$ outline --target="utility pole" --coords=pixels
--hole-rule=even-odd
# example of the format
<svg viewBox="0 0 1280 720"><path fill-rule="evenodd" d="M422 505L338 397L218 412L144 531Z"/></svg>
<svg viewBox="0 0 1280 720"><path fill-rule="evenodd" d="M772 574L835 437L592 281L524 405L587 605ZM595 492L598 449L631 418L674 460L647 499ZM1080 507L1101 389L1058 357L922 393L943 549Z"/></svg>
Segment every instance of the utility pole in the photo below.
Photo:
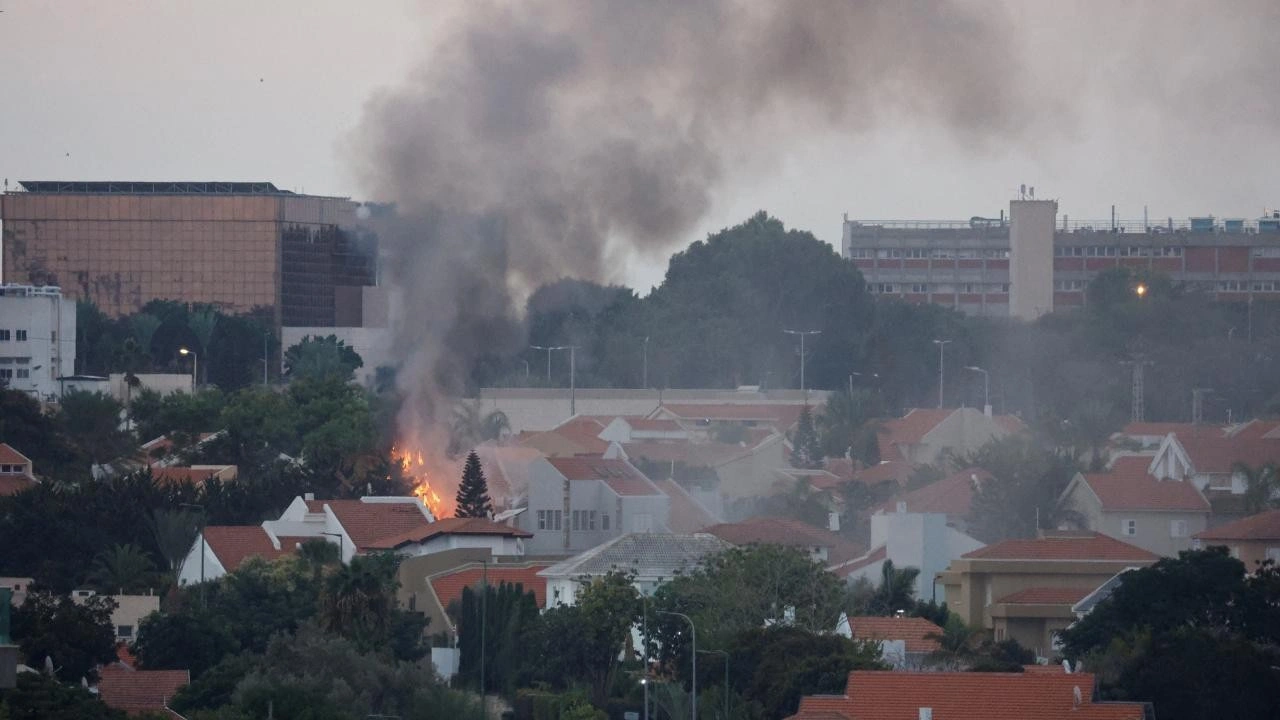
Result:
<svg viewBox="0 0 1280 720"><path fill-rule="evenodd" d="M799 330L784 329L783 332L787 334L798 335L800 339L800 353L801 365L800 382L802 393L806 393L805 370L806 357L805 340L806 336L821 334L822 331L816 330L803 331Z"/></svg>
<svg viewBox="0 0 1280 720"><path fill-rule="evenodd" d="M547 352L547 381L548 387L550 386L551 376L551 354L553 351L561 348L553 346L543 346L531 345L530 348L536 350Z"/></svg>
<svg viewBox="0 0 1280 720"><path fill-rule="evenodd" d="M692 666L691 671L691 716L692 720L697 720L697 653L696 628L692 620L688 615L678 612L657 610L656 613L662 615L671 615L679 617L685 620L689 624L691 631L692 650L691 655Z"/></svg>
<svg viewBox="0 0 1280 720"><path fill-rule="evenodd" d="M992 414L992 407L990 401L990 389L989 385L990 375L988 371L978 366L965 366L965 369L983 374L984 380L984 415L990 417Z"/></svg>
<svg viewBox="0 0 1280 720"><path fill-rule="evenodd" d="M563 346L557 349L568 349L570 352L570 369L571 411L571 417L576 415L576 350L579 346Z"/></svg>
<svg viewBox="0 0 1280 720"><path fill-rule="evenodd" d="M481 591L482 595L481 610L480 670L481 717L486 717L486 700L485 696L486 684L485 672L486 652L487 597L488 591L487 576L488 558L484 558L483 563Z"/></svg>
<svg viewBox="0 0 1280 720"><path fill-rule="evenodd" d="M1193 388L1192 419L1193 425L1200 425L1203 421L1203 405L1204 395L1214 391L1210 388Z"/></svg>
<svg viewBox="0 0 1280 720"><path fill-rule="evenodd" d="M939 396L938 407L943 409L944 405L945 360L945 346L953 341L947 340L934 339L933 343L937 345L940 353L939 374Z"/></svg>
<svg viewBox="0 0 1280 720"><path fill-rule="evenodd" d="M642 389L648 389L647 374L647 350L650 339L650 336L645 336L643 340L642 384Z"/></svg>
<svg viewBox="0 0 1280 720"><path fill-rule="evenodd" d="M1140 355L1135 355L1133 360L1121 361L1121 364L1132 365L1132 373L1131 390L1132 394L1131 403L1131 423L1145 422L1144 386L1145 382L1144 373L1145 366L1153 364L1152 361L1146 360Z"/></svg>

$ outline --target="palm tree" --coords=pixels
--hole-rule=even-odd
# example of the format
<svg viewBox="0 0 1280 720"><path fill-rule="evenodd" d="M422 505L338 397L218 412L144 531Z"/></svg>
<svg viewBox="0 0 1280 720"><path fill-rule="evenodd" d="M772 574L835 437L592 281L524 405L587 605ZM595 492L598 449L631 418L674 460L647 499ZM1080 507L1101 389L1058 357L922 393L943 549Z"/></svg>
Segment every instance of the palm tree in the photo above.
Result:
<svg viewBox="0 0 1280 720"><path fill-rule="evenodd" d="M948 619L941 633L927 633L926 638L938 641L939 649L930 654L928 661L932 664L941 665L948 669L958 668L965 660L972 658L977 652L978 648L986 638L986 630L968 626L957 617L953 616Z"/></svg>
<svg viewBox="0 0 1280 720"><path fill-rule="evenodd" d="M461 402L454 408L451 426L451 437L448 449L449 456L456 456L471 449L478 443L489 440L496 440L511 431L509 418L501 411L497 410L484 414L480 400L470 402Z"/></svg>
<svg viewBox="0 0 1280 720"><path fill-rule="evenodd" d="M344 635L362 647L370 649L385 640L390 629L397 600L395 595L398 584L396 577L397 558L390 555L355 556L349 564L341 567L328 577L320 599L318 618L323 629Z"/></svg>
<svg viewBox="0 0 1280 720"><path fill-rule="evenodd" d="M199 524L195 513L183 510L156 509L149 518L150 528L157 547L172 572L177 572L197 536Z"/></svg>
<svg viewBox="0 0 1280 720"><path fill-rule="evenodd" d="M914 567L896 568L891 560L886 559L882 565L881 582L867 607L870 613L880 615L890 615L898 611L910 609L915 603L915 582L920 573L919 569Z"/></svg>
<svg viewBox="0 0 1280 720"><path fill-rule="evenodd" d="M126 593L139 592L152 586L154 580L155 566L151 558L140 548L131 544L117 545L101 552L95 559L89 575L89 580L98 590L108 593Z"/></svg>
<svg viewBox="0 0 1280 720"><path fill-rule="evenodd" d="M1280 494L1280 479L1276 463L1266 463L1256 468L1252 468L1244 463L1237 462L1232 466L1233 473L1244 477L1246 484L1244 499L1247 512L1251 514L1260 512L1276 504L1277 495Z"/></svg>

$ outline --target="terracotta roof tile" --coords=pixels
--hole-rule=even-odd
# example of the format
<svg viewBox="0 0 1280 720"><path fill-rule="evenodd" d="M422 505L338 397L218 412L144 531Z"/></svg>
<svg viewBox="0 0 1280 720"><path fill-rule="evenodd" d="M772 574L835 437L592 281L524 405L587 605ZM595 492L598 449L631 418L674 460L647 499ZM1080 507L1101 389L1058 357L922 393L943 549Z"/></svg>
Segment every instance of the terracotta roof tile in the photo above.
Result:
<svg viewBox="0 0 1280 720"><path fill-rule="evenodd" d="M683 429L676 420L657 418L626 418L626 421L633 431L637 430L651 432L679 432Z"/></svg>
<svg viewBox="0 0 1280 720"><path fill-rule="evenodd" d="M153 478L158 482L188 485L200 485L224 471L226 467L214 468L197 468L182 466L153 466L151 470Z"/></svg>
<svg viewBox="0 0 1280 720"><path fill-rule="evenodd" d="M413 501L393 502L365 502L361 500L333 500L325 501L352 540L358 550L370 549L375 543L386 538L392 538L414 531L427 529L430 524L422 504L414 499Z"/></svg>
<svg viewBox="0 0 1280 720"><path fill-rule="evenodd" d="M0 464L30 464L30 459L6 443L0 443Z"/></svg>
<svg viewBox="0 0 1280 720"><path fill-rule="evenodd" d="M911 409L905 416L885 421L882 425L878 434L881 461L905 458L897 449L896 445L910 445L920 443L926 435L957 410L953 408L925 409Z"/></svg>
<svg viewBox="0 0 1280 720"><path fill-rule="evenodd" d="M1244 439L1259 439L1270 436L1274 436L1276 430L1280 428L1280 421L1274 420L1267 420L1255 419L1233 427L1226 431L1226 434L1233 438Z"/></svg>
<svg viewBox="0 0 1280 720"><path fill-rule="evenodd" d="M818 718L843 716L860 720L916 720L920 707L932 708L934 718L949 720L1142 720L1146 710L1142 703L1101 703L1093 701L1094 676L1088 673L1014 673L853 671L850 676L844 698L805 697L792 720L813 720ZM1074 697L1076 688L1081 689L1082 703L1076 708Z"/></svg>
<svg viewBox="0 0 1280 720"><path fill-rule="evenodd" d="M880 545L863 555L841 564L829 566L828 570L841 577L847 577L853 573L867 566L875 563L884 561L887 557L887 550L885 545Z"/></svg>
<svg viewBox="0 0 1280 720"><path fill-rule="evenodd" d="M1194 535L1194 538L1204 540L1275 540L1280 539L1280 509L1264 512L1237 520L1220 526L1208 529Z"/></svg>
<svg viewBox="0 0 1280 720"><path fill-rule="evenodd" d="M163 712L169 700L183 687L190 683L189 671L183 670L166 670L144 671L134 670L118 665L109 665L102 670L98 686L99 696L107 706L133 714L146 711Z"/></svg>
<svg viewBox="0 0 1280 720"><path fill-rule="evenodd" d="M600 456L580 456L569 458L549 458L548 462L559 472L571 481L588 481L595 480L603 482L619 495L627 496L642 495L658 495L663 494L646 477L627 462L619 459L606 459Z"/></svg>
<svg viewBox="0 0 1280 720"><path fill-rule="evenodd" d="M658 442L637 442L621 444L628 458L641 458L658 463L680 462L689 467L715 467L750 454L753 449L744 446L717 442L702 443L686 442Z"/></svg>
<svg viewBox="0 0 1280 720"><path fill-rule="evenodd" d="M724 523L708 527L704 531L734 545L768 544L802 548L824 547L828 549L828 565L842 564L862 555L863 549L833 532L793 519L758 517L732 523Z"/></svg>
<svg viewBox="0 0 1280 720"><path fill-rule="evenodd" d="M942 635L943 629L924 618L916 617L894 617L861 616L848 619L855 639L880 641L889 640L904 640L905 651L911 653L929 653L940 649L940 643L929 635Z"/></svg>
<svg viewBox="0 0 1280 720"><path fill-rule="evenodd" d="M725 421L746 421L765 422L782 431L790 429L798 420L803 411L804 404L752 404L722 403L720 404L666 404L660 407L678 418L688 421L708 420Z"/></svg>
<svg viewBox="0 0 1280 720"><path fill-rule="evenodd" d="M856 472L853 479L864 484L875 484L880 482L891 481L901 484L905 484L915 470L914 465L902 460L886 460Z"/></svg>
<svg viewBox="0 0 1280 720"><path fill-rule="evenodd" d="M1189 436L1198 434L1222 436L1225 427L1218 425L1197 425L1193 423L1161 422L1139 422L1126 424L1119 433L1128 436L1163 436L1172 433L1179 436Z"/></svg>
<svg viewBox="0 0 1280 720"><path fill-rule="evenodd" d="M825 462L825 468L830 472L844 480L849 480L853 478L855 473L855 468L854 461L848 458L828 458Z"/></svg>
<svg viewBox="0 0 1280 720"><path fill-rule="evenodd" d="M718 521L694 498L681 486L672 479L653 481L655 485L670 499L667 525L671 532L685 534L699 532Z"/></svg>
<svg viewBox="0 0 1280 720"><path fill-rule="evenodd" d="M487 571L487 580L490 585L496 586L502 583L522 585L525 591L533 591L539 608L546 607L546 580L536 574L549 567L551 563L523 563L519 565L497 564L490 564ZM485 569L480 565L473 563L432 576L429 581L442 607L447 610L451 602L460 602L463 589L467 587L477 588L481 585L485 577Z"/></svg>
<svg viewBox="0 0 1280 720"><path fill-rule="evenodd" d="M418 526L403 533L378 539L366 546L370 549L394 549L410 544L425 542L437 536L450 535L484 535L523 538L534 537L531 533L483 518L455 518L442 519L424 526Z"/></svg>
<svg viewBox="0 0 1280 720"><path fill-rule="evenodd" d="M1136 562L1154 562L1160 557L1148 551L1096 532L1070 534L1060 533L1037 539L1010 539L980 548L962 556L964 558L1004 560L1025 560L1029 561L1062 560Z"/></svg>
<svg viewBox="0 0 1280 720"><path fill-rule="evenodd" d="M1178 441L1186 451L1196 471L1203 473L1223 474L1232 472L1233 465L1238 462L1253 467L1261 466L1269 462L1280 462L1280 441L1275 439L1179 437Z"/></svg>
<svg viewBox="0 0 1280 720"><path fill-rule="evenodd" d="M292 553L296 546L291 543L287 545L282 542L279 550L275 547L266 531L260 526L209 526L204 529L206 541L214 554L227 572L235 571L248 557L260 557L269 560Z"/></svg>
<svg viewBox="0 0 1280 720"><path fill-rule="evenodd" d="M974 490L975 477L980 484L993 476L982 468L971 468L956 472L942 479L884 503L875 510L879 512L889 513L896 512L899 502L906 502L906 512L919 513L936 513L962 517L967 516L970 512Z"/></svg>
<svg viewBox="0 0 1280 720"><path fill-rule="evenodd" d="M1073 605L1091 593L1092 589L1053 587L1030 587L997 599L996 603L1015 604L1031 604L1042 605L1046 604L1059 605Z"/></svg>
<svg viewBox="0 0 1280 720"><path fill-rule="evenodd" d="M1210 504L1192 483L1172 480L1161 481L1145 474L1137 477L1109 474L1088 474L1083 476L1084 481L1099 499L1103 510L1210 512Z"/></svg>

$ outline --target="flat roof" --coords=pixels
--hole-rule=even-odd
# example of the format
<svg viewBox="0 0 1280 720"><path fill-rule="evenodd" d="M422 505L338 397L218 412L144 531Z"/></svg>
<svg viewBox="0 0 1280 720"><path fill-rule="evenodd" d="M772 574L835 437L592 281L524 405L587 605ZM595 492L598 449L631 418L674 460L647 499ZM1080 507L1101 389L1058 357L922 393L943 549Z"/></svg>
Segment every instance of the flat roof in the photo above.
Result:
<svg viewBox="0 0 1280 720"><path fill-rule="evenodd" d="M18 184L24 192L54 194L109 194L198 195L297 195L293 192L280 189L270 182L204 181L97 181L19 180Z"/></svg>

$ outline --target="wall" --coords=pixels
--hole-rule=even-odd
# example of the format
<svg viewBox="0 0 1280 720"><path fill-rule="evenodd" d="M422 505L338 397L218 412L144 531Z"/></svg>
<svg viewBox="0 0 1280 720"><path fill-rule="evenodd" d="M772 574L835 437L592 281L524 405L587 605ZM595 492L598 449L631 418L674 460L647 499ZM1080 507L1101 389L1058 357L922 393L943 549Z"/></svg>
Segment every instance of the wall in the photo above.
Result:
<svg viewBox="0 0 1280 720"><path fill-rule="evenodd" d="M58 377L74 374L76 354L76 321L75 302L63 297L59 287L0 286L0 330L8 331L10 340L0 340L0 371L12 389L30 393L45 401L59 395ZM27 340L17 339L20 330L25 332Z"/></svg>
<svg viewBox="0 0 1280 720"><path fill-rule="evenodd" d="M946 570L954 559L982 547L982 543L947 526L945 515L929 513L882 513L871 516L871 547L885 546L887 559L892 560L896 567L915 567L921 570L915 582L916 597L925 600L945 598L945 589L935 581L937 574ZM878 576L867 578L878 583Z"/></svg>
<svg viewBox="0 0 1280 720"><path fill-rule="evenodd" d="M128 390L123 373L114 373L108 376L109 393L119 401L124 402L128 391L135 395L145 390L151 390L162 395L167 395L174 392L183 392L190 393L192 389L192 375L188 373L147 373L135 375L141 386Z"/></svg>
<svg viewBox="0 0 1280 720"><path fill-rule="evenodd" d="M360 355L363 365L355 371L354 381L367 387L372 385L378 366L395 366L395 361L391 355L391 332L386 328L344 327L296 327L288 326L281 328L282 346L286 349L298 344L306 337L325 337L333 335Z"/></svg>
<svg viewBox="0 0 1280 720"><path fill-rule="evenodd" d="M1057 201L1015 200L1010 202L1010 284L1009 311L1011 316L1025 320L1032 320L1053 310L1053 294L1054 232L1057 209Z"/></svg>
<svg viewBox="0 0 1280 720"><path fill-rule="evenodd" d="M1191 549L1193 535L1207 528L1208 512L1149 512L1115 511L1101 513L1098 526L1090 528L1119 540L1142 548L1165 557L1176 557L1179 552ZM1176 538L1171 536L1171 523L1176 520L1184 520L1187 528L1185 535ZM1136 519L1137 535L1130 536L1123 534L1123 520Z"/></svg>
<svg viewBox="0 0 1280 720"><path fill-rule="evenodd" d="M952 567L944 575L946 600L950 609L960 615L967 624L988 628L994 628L989 607L1001 598L1025 589L1035 587L1051 587L1074 588L1091 591L1127 567L1143 565L1139 562L1063 561L1056 562L1001 561L974 559L961 559L952 563Z"/></svg>

